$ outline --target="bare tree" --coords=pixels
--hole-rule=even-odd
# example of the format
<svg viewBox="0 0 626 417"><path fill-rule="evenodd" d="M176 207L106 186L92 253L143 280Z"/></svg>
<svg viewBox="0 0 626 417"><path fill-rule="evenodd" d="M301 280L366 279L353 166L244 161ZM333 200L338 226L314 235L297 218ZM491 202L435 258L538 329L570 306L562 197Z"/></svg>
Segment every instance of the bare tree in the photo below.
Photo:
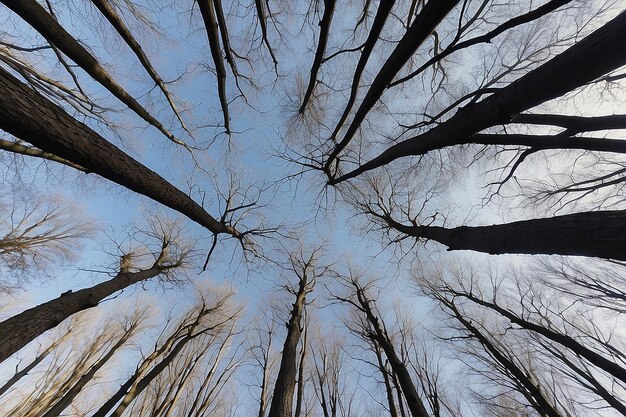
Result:
<svg viewBox="0 0 626 417"><path fill-rule="evenodd" d="M293 414L293 400L298 372L297 361L297 350L303 330L305 324L303 320L305 307L307 303L307 295L312 291L317 279L328 273L330 267L316 265L320 262L321 250L316 248L307 255L302 247L298 252L290 255L289 264L287 268L288 273L295 275L298 279L297 285L285 285L285 289L295 297L287 324L287 334L283 346L280 364L276 379L270 408L267 417L287 417Z"/></svg>
<svg viewBox="0 0 626 417"><path fill-rule="evenodd" d="M3 213L0 219L0 261L3 271L3 280L9 286L19 286L20 275L28 272L42 272L53 269L54 265L74 260L83 240L93 235L94 229L93 224L81 215L78 209L57 196L37 196L29 192L12 191L7 187L2 187L5 194L0 200L0 209Z"/></svg>
<svg viewBox="0 0 626 417"><path fill-rule="evenodd" d="M153 263L147 267L141 268L132 265L131 254L126 254L121 257L119 270L115 276L109 280L88 288L76 291L70 290L62 294L57 298L35 307L31 308L0 323L0 332L3 336L0 341L0 361L4 360L46 331L55 327L72 315L80 311L97 306L101 301L134 284L161 275L165 277L174 275L177 269L182 267L191 249L178 234L180 230L169 228L164 222L157 222L152 238L160 240L159 251L153 254Z"/></svg>
<svg viewBox="0 0 626 417"><path fill-rule="evenodd" d="M240 308L233 306L231 301L232 293L218 294L208 299L203 298L175 324L167 332L168 336L163 336L150 354L143 358L132 375L92 416L96 417L105 416L120 416L158 376L172 365L180 356L182 351L192 342L196 340L215 337L223 332L228 335L232 333L233 325L232 321L240 314ZM206 385L197 394L201 402L195 404L189 415L201 415L211 403L206 396ZM221 385L210 385L208 390L213 390ZM210 381L213 375L208 374L204 376ZM202 348L204 344L199 344L200 352L204 353Z"/></svg>
<svg viewBox="0 0 626 417"><path fill-rule="evenodd" d="M12 408L8 415L16 416L20 415L32 417L38 417L58 415L69 406L104 366L109 364L116 353L123 349L138 332L146 328L145 321L148 310L144 308L139 308L124 317L109 317L101 321L100 325L96 327L80 322L86 319L84 315L76 320L77 326L72 329L75 334L90 335L82 340L78 338L73 340L66 338L56 346L51 358L48 362L47 371L30 377L32 383L21 388L21 392L27 389L32 390Z"/></svg>
<svg viewBox="0 0 626 417"><path fill-rule="evenodd" d="M347 297L335 295L337 299L354 307L364 318L360 323L357 331L361 334L363 338L371 340L377 357L378 367L382 371L390 407L393 410L391 414L396 415L391 380L396 377L401 387L409 408L413 417L424 417L429 416L423 401L418 393L413 380L405 364L398 354L382 320L376 312L376 304L367 293L371 288L371 284L361 284L358 274L351 274L342 278L342 285L350 289L351 294ZM383 351L393 371L393 377L386 369L382 360L381 351Z"/></svg>

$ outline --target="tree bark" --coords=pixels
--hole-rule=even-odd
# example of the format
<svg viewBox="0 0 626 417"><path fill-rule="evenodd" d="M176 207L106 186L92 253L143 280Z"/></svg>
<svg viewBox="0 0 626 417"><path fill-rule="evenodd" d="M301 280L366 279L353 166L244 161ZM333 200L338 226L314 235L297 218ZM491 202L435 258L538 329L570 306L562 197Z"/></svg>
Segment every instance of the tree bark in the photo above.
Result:
<svg viewBox="0 0 626 417"><path fill-rule="evenodd" d="M147 122L155 127L169 139L178 144L183 144L177 139L157 120L130 95L123 87L119 85L91 54L75 39L35 0L0 0L4 4L16 13L36 30L47 40L65 54L127 106Z"/></svg>
<svg viewBox="0 0 626 417"><path fill-rule="evenodd" d="M304 306L306 300L307 286L306 274L301 278L289 322L287 324L287 334L282 353L281 362L276 381L268 417L292 417L293 400L295 389L297 369L296 363L297 357L297 347L300 339L301 331L301 324Z"/></svg>
<svg viewBox="0 0 626 417"><path fill-rule="evenodd" d="M119 273L112 279L94 286L77 291L64 294L57 298L27 310L0 323L0 363L6 359L33 340L48 330L54 328L70 316L83 310L97 306L100 301L133 284L156 276L164 270L158 266L154 266L148 269L133 273L129 272Z"/></svg>
<svg viewBox="0 0 626 417"><path fill-rule="evenodd" d="M327 161L327 168L354 136L367 114L374 106L388 85L398 72L443 19L459 2L459 0L430 0L423 8L399 43L379 71L362 101L346 133L341 141L332 152Z"/></svg>
<svg viewBox="0 0 626 417"><path fill-rule="evenodd" d="M219 41L218 26L216 20L213 0L198 0L198 6L202 16L208 39L211 55L214 62L218 89L218 94L223 115L226 134L230 134L230 120L228 108L228 101L226 95L226 73Z"/></svg>
<svg viewBox="0 0 626 417"><path fill-rule="evenodd" d="M65 334L55 341L42 352L36 356L34 360L32 361L26 366L21 370L15 373L0 389L0 397L6 392L16 383L25 376L40 363L53 351L70 336L71 332L70 328Z"/></svg>
<svg viewBox="0 0 626 417"><path fill-rule="evenodd" d="M547 218L526 220L489 226L445 228L436 226L408 226L387 219L388 225L401 232L419 238L434 240L447 246L449 250L470 250L492 254L514 253L519 254L551 254L585 256L621 260L626 260L626 211L616 210L578 213Z"/></svg>
<svg viewBox="0 0 626 417"><path fill-rule="evenodd" d="M148 197L186 216L214 233L228 233L234 236L240 235L233 227L220 223L187 195L159 175L131 157L109 142L89 127L68 115L63 109L32 90L0 67L0 121L0 128L20 139L30 143L42 150L58 156L140 194Z"/></svg>
<svg viewBox="0 0 626 417"><path fill-rule="evenodd" d="M361 76L366 66L372 51L378 40L387 19L396 0L380 1L373 23L366 40L364 44L362 53L356 66L351 87L349 99L343 112L331 136L331 140L335 139L346 120L354 104L357 95Z"/></svg>
<svg viewBox="0 0 626 417"><path fill-rule="evenodd" d="M353 283L355 289L358 302L362 310L365 314L374 331L372 335L383 350L393 370L404 393L410 411L413 417L430 417L423 403L418 394L411 377L405 365L396 353L394 347L379 320L372 309L364 291L357 282Z"/></svg>

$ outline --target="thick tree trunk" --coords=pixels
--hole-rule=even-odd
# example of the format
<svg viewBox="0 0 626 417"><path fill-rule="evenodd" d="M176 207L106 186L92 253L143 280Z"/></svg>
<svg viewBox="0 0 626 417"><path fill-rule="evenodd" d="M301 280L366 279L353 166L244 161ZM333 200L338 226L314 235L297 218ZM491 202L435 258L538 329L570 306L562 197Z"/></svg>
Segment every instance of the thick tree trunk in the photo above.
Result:
<svg viewBox="0 0 626 417"><path fill-rule="evenodd" d="M20 139L30 143L42 150L58 156L140 194L144 195L186 216L214 233L228 233L238 237L239 233L235 229L219 222L188 196L156 173L129 156L87 126L68 115L63 109L32 90L0 67L0 128Z"/></svg>
<svg viewBox="0 0 626 417"><path fill-rule="evenodd" d="M156 276L162 272L162 268L155 266L149 269L133 273L120 273L110 280L91 287L74 292L66 293L55 299L27 310L0 323L0 363L6 359L30 342L48 330L54 328L70 316L83 310L97 306L101 300L133 284Z"/></svg>
<svg viewBox="0 0 626 417"><path fill-rule="evenodd" d="M572 214L547 218L527 220L488 226L446 228L434 226L407 226L391 221L389 225L399 231L418 238L431 239L448 246L448 250L470 250L492 254L514 253L519 254L552 254L586 256L620 260L626 260L626 211L599 211Z"/></svg>
<svg viewBox="0 0 626 417"><path fill-rule="evenodd" d="M295 391L297 368L296 364L297 360L297 347L300 339L301 331L301 324L307 289L306 275L300 281L298 290L291 314L290 320L287 324L287 336L284 344L280 366L275 384L274 391L268 417L292 417L293 408L293 399Z"/></svg>
<svg viewBox="0 0 626 417"><path fill-rule="evenodd" d="M304 395L304 385L305 369L304 367L307 350L307 326L306 324L303 331L302 342L302 349L299 362L298 369L297 388L296 401L296 405L293 417L300 417L302 412L303 401Z"/></svg>
<svg viewBox="0 0 626 417"><path fill-rule="evenodd" d="M418 75L432 65L443 60L445 58L456 51L467 48L473 45L490 42L501 34L515 27L534 21L543 17L555 10L573 1L571 0L552 0L527 13L516 17L505 22L489 32L474 38L468 39L458 43L454 42L444 50L436 55L410 74L395 81L388 86L391 87L398 85Z"/></svg>
<svg viewBox="0 0 626 417"><path fill-rule="evenodd" d="M75 39L35 0L0 0L5 5L16 13L49 41L77 64L91 76L148 123L160 130L169 139L180 144L181 142L177 139L157 120L120 86L90 53Z"/></svg>
<svg viewBox="0 0 626 417"><path fill-rule="evenodd" d="M605 74L626 64L626 50L623 46L623 39L626 39L626 11L621 14L579 42L531 72L483 100L460 109L452 118L425 133L409 139L392 146L373 159L354 170L334 180L329 181L330 184L336 184L370 170L387 164L401 157L413 155L421 155L430 151L459 144L472 143L471 136L483 130L496 125L509 123L517 114L560 96Z"/></svg>

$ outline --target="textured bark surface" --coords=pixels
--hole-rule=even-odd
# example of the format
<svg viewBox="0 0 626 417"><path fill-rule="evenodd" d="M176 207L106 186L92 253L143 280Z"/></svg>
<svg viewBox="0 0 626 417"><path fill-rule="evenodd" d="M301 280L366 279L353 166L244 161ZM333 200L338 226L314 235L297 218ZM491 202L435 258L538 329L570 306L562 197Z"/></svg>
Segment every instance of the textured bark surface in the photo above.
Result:
<svg viewBox="0 0 626 417"><path fill-rule="evenodd" d="M87 126L68 115L63 109L32 90L6 71L0 68L0 122L0 128L20 139L30 143L42 150L58 156L140 194L144 195L181 213L215 233L228 233L235 236L239 234L235 229L219 222L188 196L156 173L131 157L109 142Z"/></svg>
<svg viewBox="0 0 626 417"><path fill-rule="evenodd" d="M586 256L620 260L626 260L626 211L599 211L571 214L549 218L526 220L496 225L471 227L463 226L449 229L435 226L408 226L395 223L389 225L399 231L415 237L434 240L447 246L449 250L470 250L494 254L516 253L521 254L553 254Z"/></svg>
<svg viewBox="0 0 626 417"><path fill-rule="evenodd" d="M118 291L138 282L154 277L163 271L158 266L134 273L120 273L110 280L91 287L61 295L60 297L27 310L0 323L0 363L6 359L30 342L48 330L54 328L70 316L83 310L97 306L100 301Z"/></svg>
<svg viewBox="0 0 626 417"><path fill-rule="evenodd" d="M224 125L226 134L230 134L230 120L228 108L228 101L226 95L226 73L219 41L218 25L217 25L213 0L198 0L198 6L202 16L206 30L211 54L214 62L217 81L219 99L224 119Z"/></svg>
<svg viewBox="0 0 626 417"><path fill-rule="evenodd" d="M169 139L175 142L180 143L170 132L117 83L92 55L75 39L35 0L0 0L4 4L16 13L40 33L47 40L54 45L126 105L147 122L154 126Z"/></svg>
<svg viewBox="0 0 626 417"><path fill-rule="evenodd" d="M299 287L287 327L287 336L283 348L280 366L275 385L274 392L269 412L267 417L291 417L293 412L293 399L295 391L297 369L297 349L301 333L301 324L306 297L307 287L306 277L300 280Z"/></svg>
<svg viewBox="0 0 626 417"><path fill-rule="evenodd" d="M27 375L53 351L62 343L69 338L70 335L72 335L70 328L65 334L56 340L49 346L43 351L37 355L33 361L19 371L16 372L0 389L0 397L6 392L16 383L22 378Z"/></svg>

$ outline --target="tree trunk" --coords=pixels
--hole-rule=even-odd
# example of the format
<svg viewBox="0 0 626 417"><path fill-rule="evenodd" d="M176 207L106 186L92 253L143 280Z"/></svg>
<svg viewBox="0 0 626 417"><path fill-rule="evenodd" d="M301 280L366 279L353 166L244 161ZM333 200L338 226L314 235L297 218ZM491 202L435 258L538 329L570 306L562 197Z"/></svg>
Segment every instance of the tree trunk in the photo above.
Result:
<svg viewBox="0 0 626 417"><path fill-rule="evenodd" d="M280 366L275 385L274 392L269 412L267 417L291 417L293 412L292 408L295 389L297 369L296 363L297 357L297 348L301 333L301 322L305 301L307 286L306 276L300 280L299 287L287 327L287 336L284 344Z"/></svg>
<svg viewBox="0 0 626 417"><path fill-rule="evenodd" d="M354 104L357 95L361 76L366 66L372 51L378 40L387 19L390 14L391 10L395 3L395 0L389 0L387 1L381 1L378 6L377 12L371 27L367 38L364 44L362 53L355 68L349 98L343 113L340 118L331 136L331 140L335 139L346 120Z"/></svg>
<svg viewBox="0 0 626 417"><path fill-rule="evenodd" d="M551 329L528 321L494 303L488 302L471 294L463 292L458 292L453 290L453 294L466 298L477 304L495 311L512 322L523 328L537 333L552 341L557 343L589 361L589 362L624 382L626 382L626 370L617 364L605 358L601 355L586 347L570 336L554 331Z"/></svg>
<svg viewBox="0 0 626 417"><path fill-rule="evenodd" d="M165 358L156 365L140 380L128 391L116 409L111 413L110 417L118 417L122 415L130 403L145 390L152 380L158 376L171 363L186 344L196 336L184 336L176 345ZM107 414L106 413L102 414L100 410L92 416L94 417Z"/></svg>
<svg viewBox="0 0 626 417"><path fill-rule="evenodd" d="M374 313L364 291L356 281L354 284L358 301L374 331L372 335L383 350L403 391L410 411L413 417L430 417L423 403L418 394L411 377L405 365L396 353L394 347L380 322L380 320Z"/></svg>
<svg viewBox="0 0 626 417"><path fill-rule="evenodd" d="M441 300L451 311L455 317L472 336L476 338L490 355L508 372L515 382L523 387L525 392L522 393L539 413L551 417L561 417L561 415L547 399L543 394L538 384L523 369L518 366L504 354L484 335L472 324L472 322L464 317L452 302L445 300Z"/></svg>
<svg viewBox="0 0 626 417"><path fill-rule="evenodd" d="M450 229L436 226L407 226L391 221L389 225L399 231L418 238L431 239L448 246L448 250L470 250L494 254L514 253L519 254L552 254L586 256L620 260L626 260L626 211L610 211L586 212L546 218L526 220L496 225L471 227L463 226Z"/></svg>
<svg viewBox="0 0 626 417"><path fill-rule="evenodd" d="M328 40L335 7L335 0L324 0L324 12L319 24L320 28L320 34L314 60L311 66L310 75L307 89L304 95L299 111L300 114L304 113L306 107L311 97L317 82L317 75L321 66Z"/></svg>
<svg viewBox="0 0 626 417"><path fill-rule="evenodd" d="M226 73L222 57L222 53L219 42L218 26L216 20L213 0L198 0L198 6L201 13L207 34L211 55L214 61L218 90L218 94L223 115L226 134L230 134L230 120L228 106L228 101L226 95Z"/></svg>
<svg viewBox="0 0 626 417"><path fill-rule="evenodd" d="M162 268L154 265L152 268L134 273L119 273L112 279L94 286L74 292L66 293L55 299L27 310L0 323L0 363L6 359L33 340L48 330L55 327L72 315L80 311L97 306L101 300L133 284L156 276L162 272Z"/></svg>
<svg viewBox="0 0 626 417"><path fill-rule="evenodd" d="M307 328L308 328L306 323L307 319L305 319L305 324L303 332L302 341L302 349L299 362L298 369L297 387L296 402L294 417L300 417L301 415L303 402L304 388L304 367L307 350Z"/></svg>
<svg viewBox="0 0 626 417"><path fill-rule="evenodd" d="M60 107L32 90L0 67L0 121L0 128L20 139L30 143L42 150L58 156L140 194L144 195L186 216L214 233L228 233L238 237L239 233L232 227L219 222L188 196L156 173L129 156L84 124L71 117Z"/></svg>
<svg viewBox="0 0 626 417"><path fill-rule="evenodd" d="M382 375L389 408L390 416L393 417L398 417L398 415L395 404L393 392L390 382L389 373L384 364L382 358L382 357L378 342L374 341L374 352L376 356L379 369ZM399 397L399 401L403 401L401 397Z"/></svg>
<svg viewBox="0 0 626 417"><path fill-rule="evenodd" d="M93 379L98 370L100 370L126 342L130 337L134 329L131 328L127 330L107 353L94 364L89 369L63 396L60 400L55 403L42 417L57 417L67 408L86 385L89 382Z"/></svg>
<svg viewBox="0 0 626 417"><path fill-rule="evenodd" d="M65 334L58 339L54 341L51 345L42 352L36 356L34 360L21 370L15 373L0 389L0 396L1 396L16 383L25 376L40 363L53 351L70 336L72 330L70 328Z"/></svg>
<svg viewBox="0 0 626 417"><path fill-rule="evenodd" d="M368 113L380 98L387 86L420 46L428 37L445 16L458 4L460 0L430 0L424 6L422 10L382 67L376 76L355 114L353 119L343 139L335 148L327 161L326 166L330 166L335 158L354 136Z"/></svg>

